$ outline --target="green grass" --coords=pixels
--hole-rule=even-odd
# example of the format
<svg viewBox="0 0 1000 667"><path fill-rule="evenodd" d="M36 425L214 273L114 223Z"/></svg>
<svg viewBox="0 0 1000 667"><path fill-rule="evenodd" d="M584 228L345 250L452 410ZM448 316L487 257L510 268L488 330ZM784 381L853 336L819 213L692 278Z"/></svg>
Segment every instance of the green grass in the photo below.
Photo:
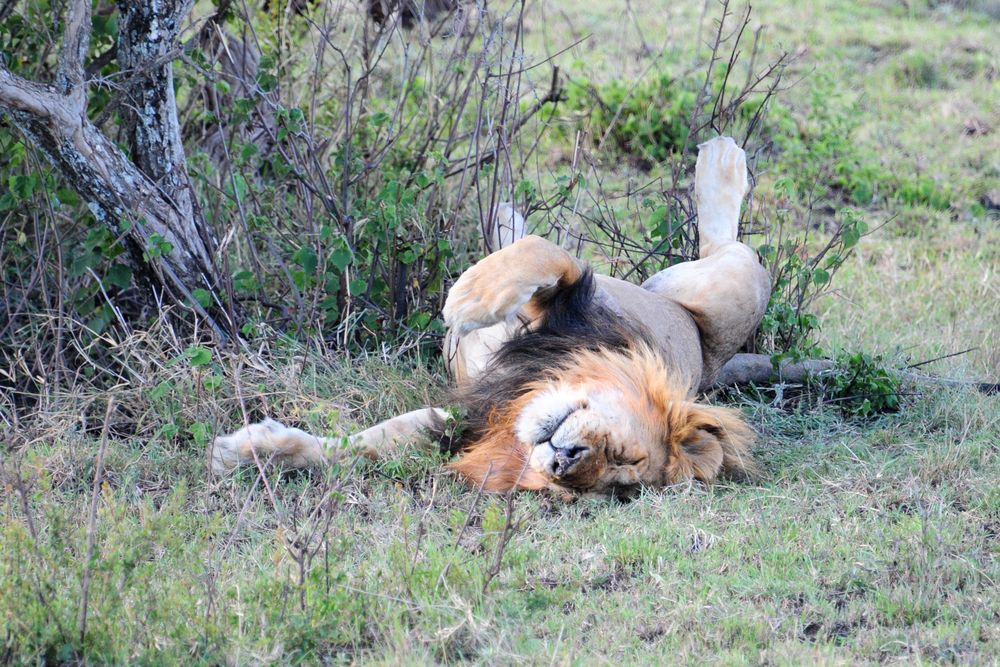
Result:
<svg viewBox="0 0 1000 667"><path fill-rule="evenodd" d="M204 447L210 434L266 413L321 432L341 432L442 398L446 382L437 363L397 358L331 362L305 347L276 343L267 361L219 350L207 368L158 364L183 350L160 350L166 335L129 343L148 384L114 391L128 418L112 422L94 530L94 559L87 564L88 514L106 395L74 394L55 399L0 452L0 664L87 660L93 663L412 663L445 662L572 664L699 663L993 663L1000 650L1000 398L930 386L911 388L900 413L865 420L846 419L835 406L733 398L760 434L758 454L768 476L754 484L695 485L648 493L628 504L586 499L569 505L547 495L516 495L509 518L504 497L478 496L441 469L442 457L416 448L381 464L358 462L324 473L269 473L263 486L252 470L219 482L206 475ZM824 348L874 351L906 364L976 347L970 353L938 362L926 369L958 378L1000 381L1000 237L997 215L980 205L981 194L1000 186L1000 131L964 134L970 117L999 129L1000 52L985 2L967 9L828 0L807 5L767 1L753 6L757 22L770 25L765 52L802 51L795 71L811 75L781 99L795 118L805 117L813 80L820 74L861 105L855 138L860 155L899 183L927 177L949 194L944 207L889 193L864 207L871 226L894 220L863 242L835 280L836 291L817 304ZM597 82L638 76L650 62L618 1L549 3L528 17L528 49L539 56L572 40L564 9L576 34L594 37L565 56L563 65ZM692 53L701 3L662 10L632 2L646 42ZM85 638L79 636L82 581L92 571ZM612 182L629 177L631 167L604 158L600 167ZM767 173L759 193L766 198L779 173ZM509 543L498 551L509 519L514 524Z"/></svg>
<svg viewBox="0 0 1000 667"><path fill-rule="evenodd" d="M651 492L628 504L588 499L569 505L542 495L520 495L513 502L514 533L495 578L486 585L506 519L503 498L479 497L439 470L439 456L412 452L388 462L323 473L270 474L270 494L254 484L254 473L207 485L200 451L156 442L112 441L100 500L86 651L94 660L115 662L179 660L254 662L371 659L511 661L514 654L533 662L646 661L661 657L686 662L754 663L761 661L925 659L983 661L998 650L998 496L1000 412L994 400L966 392L917 398L902 413L868 422L845 421L829 410L795 414L748 402L746 412L763 437L759 455L769 475L758 484L694 486ZM21 465L35 485L28 495L39 540L32 539L14 492L4 502L1 609L18 612L6 621L19 661L42 649L48 658L71 657L81 646L75 638L93 459L92 441L67 436L33 448ZM296 538L317 551L301 582ZM322 378L332 387L346 379L333 371Z"/></svg>

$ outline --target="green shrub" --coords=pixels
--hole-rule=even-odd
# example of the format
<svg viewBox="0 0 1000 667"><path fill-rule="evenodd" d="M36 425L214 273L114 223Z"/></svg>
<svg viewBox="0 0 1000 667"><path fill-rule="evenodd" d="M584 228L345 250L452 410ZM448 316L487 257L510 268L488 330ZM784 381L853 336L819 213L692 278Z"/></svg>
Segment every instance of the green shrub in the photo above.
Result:
<svg viewBox="0 0 1000 667"><path fill-rule="evenodd" d="M927 176L918 176L901 181L896 191L897 198L903 203L910 205L920 205L939 210L947 210L951 204L951 196L948 190L941 186L933 179Z"/></svg>
<svg viewBox="0 0 1000 667"><path fill-rule="evenodd" d="M788 183L782 191L799 204L812 209L818 202L829 199L833 203L843 202L864 206L895 200L907 205L919 205L941 210L949 209L953 197L949 189L926 175L891 174L856 136L862 116L858 101L848 101L846 93L836 90L827 78L819 76L813 86L809 105L804 116L797 121L788 107L776 106L771 111L772 126L778 152L774 172L787 175Z"/></svg>
<svg viewBox="0 0 1000 667"><path fill-rule="evenodd" d="M301 95L318 56L314 49L302 47L304 23L275 26L273 17L262 11L241 18L230 11L218 27L245 36L248 20L255 30L254 47L262 51L258 69L238 85L227 73L214 45L199 34L186 37L185 56L174 64L174 81L190 179L196 191L204 236L220 241L214 267L222 276L219 290L192 289L190 295L162 294L157 304L136 268L170 254L174 247L161 236L153 235L139 258L128 255L116 232L98 224L86 206L22 135L0 117L0 215L4 219L0 244L8 295L19 306L0 313L0 329L18 339L0 341L0 346L31 345L52 324L51 312L81 325L83 343L95 340L115 321L142 328L165 312L186 326L191 320L183 305L226 312L250 338L261 323L303 339L323 340L335 347L371 350L393 341L435 346L442 328L438 315L447 279L463 267L467 256L452 249L475 229L467 196L473 183L493 181L489 167L481 169L474 126L479 108L504 106L507 91L495 77L487 87L471 83L468 61L482 62L484 68L510 57L508 44L463 43L466 50L491 49L491 58L458 58L439 69L434 49L406 47L409 66L401 73L386 63L364 79ZM66 6L31 0L0 14L0 57L15 74L41 82L54 78L52 62L40 62L36 54L50 52L59 32L37 28L57 24ZM96 79L88 88L89 116L111 134L126 135L115 109L128 102L128 91L109 88ZM90 59L102 52L113 53L118 34L116 11L95 14ZM346 66L356 72L368 67L367 35L356 32L340 47ZM123 75L114 57L99 72L110 81ZM452 104L467 86L474 103ZM459 189L456 177L467 158L470 165ZM480 251L477 243L468 245L469 255ZM180 308L158 308L176 301Z"/></svg>
<svg viewBox="0 0 1000 667"><path fill-rule="evenodd" d="M772 289L769 302L757 334L756 344L758 349L771 353L775 364L787 359L795 360L823 354L815 340L815 334L819 326L819 319L808 310L814 300L829 290L833 277L850 255L869 227L858 212L852 209L842 209L838 222L826 243L817 249L810 248L806 238L778 239L757 248L764 263L772 275ZM780 217L775 223L779 230L784 223Z"/></svg>
<svg viewBox="0 0 1000 667"><path fill-rule="evenodd" d="M774 172L786 175L792 187L786 187L785 192L798 202L810 208L824 199L844 200L863 207L883 198L892 190L891 177L876 160L876 156L864 150L855 135L861 120L861 110L857 101L849 101L846 93L835 88L828 78L818 75L811 89L808 107L803 117L797 123L789 109L775 109L779 132L774 136L778 154Z"/></svg>
<svg viewBox="0 0 1000 667"><path fill-rule="evenodd" d="M615 80L599 88L586 78L576 78L569 81L567 106L571 111L582 112L597 142L604 140L605 136L624 154L652 164L666 161L679 152L687 145L692 113L697 101L698 84L689 79L678 79L663 71L652 75L633 86Z"/></svg>
<svg viewBox="0 0 1000 667"><path fill-rule="evenodd" d="M834 370L820 374L814 378L814 384L824 391L827 401L834 402L847 415L866 417L879 413L898 411L900 404L900 390L901 384L898 375L888 368L886 361L881 355L874 355L863 352L843 354L837 358L837 365Z"/></svg>

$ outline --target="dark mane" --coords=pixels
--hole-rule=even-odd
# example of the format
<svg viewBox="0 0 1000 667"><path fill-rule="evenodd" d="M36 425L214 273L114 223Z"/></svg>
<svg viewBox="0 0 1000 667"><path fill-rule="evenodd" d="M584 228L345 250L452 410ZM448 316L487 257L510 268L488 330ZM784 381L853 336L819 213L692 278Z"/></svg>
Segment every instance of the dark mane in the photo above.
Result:
<svg viewBox="0 0 1000 667"><path fill-rule="evenodd" d="M556 290L542 305L545 314L539 326L531 331L526 328L502 346L489 366L473 381L455 391L452 401L464 410L461 432L456 439L442 445L453 453L478 439L488 431L490 414L500 409L523 394L528 384L563 366L571 354L582 350L613 349L626 349L647 338L646 334L630 326L595 299L596 284L592 271L588 268L577 282Z"/></svg>

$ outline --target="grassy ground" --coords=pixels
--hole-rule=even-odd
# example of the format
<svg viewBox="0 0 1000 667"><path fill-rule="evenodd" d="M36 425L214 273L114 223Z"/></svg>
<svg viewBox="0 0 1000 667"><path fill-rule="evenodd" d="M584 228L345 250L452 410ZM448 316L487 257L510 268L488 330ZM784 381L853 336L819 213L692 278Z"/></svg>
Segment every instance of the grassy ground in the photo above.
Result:
<svg viewBox="0 0 1000 667"><path fill-rule="evenodd" d="M269 474L264 485L253 472L210 483L205 472L204 447L214 430L231 428L241 407L330 431L361 424L440 399L445 383L436 365L395 358L333 363L300 346L280 342L262 359L215 352L211 365L161 364L184 350L159 348L169 335L123 342L148 383L114 393L134 432L109 438L93 530L87 525L99 442L79 415L105 396L66 395L20 435L16 454L3 457L5 487L0 502L0 662L72 661L85 654L93 662L271 663L450 662L575 664L660 662L703 663L994 662L1000 647L1000 398L918 387L899 413L864 421L845 418L835 407L791 407L734 396L761 437L758 452L768 477L755 484L692 486L646 494L630 504L587 500L568 505L544 496L480 497L440 471L440 456L416 449L381 464L358 463L323 473ZM757 22L771 26L766 48L800 51L796 70L811 77L786 95L785 105L800 115L817 76L860 103L859 151L893 177L927 175L950 195L946 207L879 197L864 212L873 225L895 216L895 221L867 239L836 279L837 291L817 305L825 347L879 351L898 361L918 361L973 347L975 352L935 363L929 370L957 377L1000 381L1000 239L997 216L982 205L981 196L1000 185L1000 57L989 3L943 3L937 8L829 0L814 4L761 2L754 6ZM655 7L631 3L636 16L622 16L622 2L547 3L532 10L528 45L539 53L591 32L592 40L565 56L567 65L597 80L637 76L650 64L639 35L657 51L664 42L681 51L694 49L701 6ZM90 579L85 638L80 634L83 579Z"/></svg>

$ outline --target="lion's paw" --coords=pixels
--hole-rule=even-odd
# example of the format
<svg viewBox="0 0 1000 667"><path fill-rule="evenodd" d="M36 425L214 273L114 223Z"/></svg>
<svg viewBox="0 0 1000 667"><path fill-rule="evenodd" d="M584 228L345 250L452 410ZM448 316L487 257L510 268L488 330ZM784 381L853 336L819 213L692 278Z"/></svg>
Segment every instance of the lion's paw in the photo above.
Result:
<svg viewBox="0 0 1000 667"><path fill-rule="evenodd" d="M485 258L462 274L450 290L444 306L443 313L446 326L460 335L476 329L491 326L500 322L513 320L525 304L530 300L537 288L536 284L526 281L519 281L509 277L509 267L503 267L503 251Z"/></svg>
<svg viewBox="0 0 1000 667"><path fill-rule="evenodd" d="M711 200L728 203L741 201L748 188L746 157L744 150L738 146L732 138L720 136L699 145L699 152L696 166L695 191L699 200Z"/></svg>
<svg viewBox="0 0 1000 667"><path fill-rule="evenodd" d="M268 435L286 429L281 423L269 418L259 423L247 426L231 434L216 437L211 445L211 463L213 474L222 475L229 473L244 462L253 458L252 443L263 443L269 440Z"/></svg>

